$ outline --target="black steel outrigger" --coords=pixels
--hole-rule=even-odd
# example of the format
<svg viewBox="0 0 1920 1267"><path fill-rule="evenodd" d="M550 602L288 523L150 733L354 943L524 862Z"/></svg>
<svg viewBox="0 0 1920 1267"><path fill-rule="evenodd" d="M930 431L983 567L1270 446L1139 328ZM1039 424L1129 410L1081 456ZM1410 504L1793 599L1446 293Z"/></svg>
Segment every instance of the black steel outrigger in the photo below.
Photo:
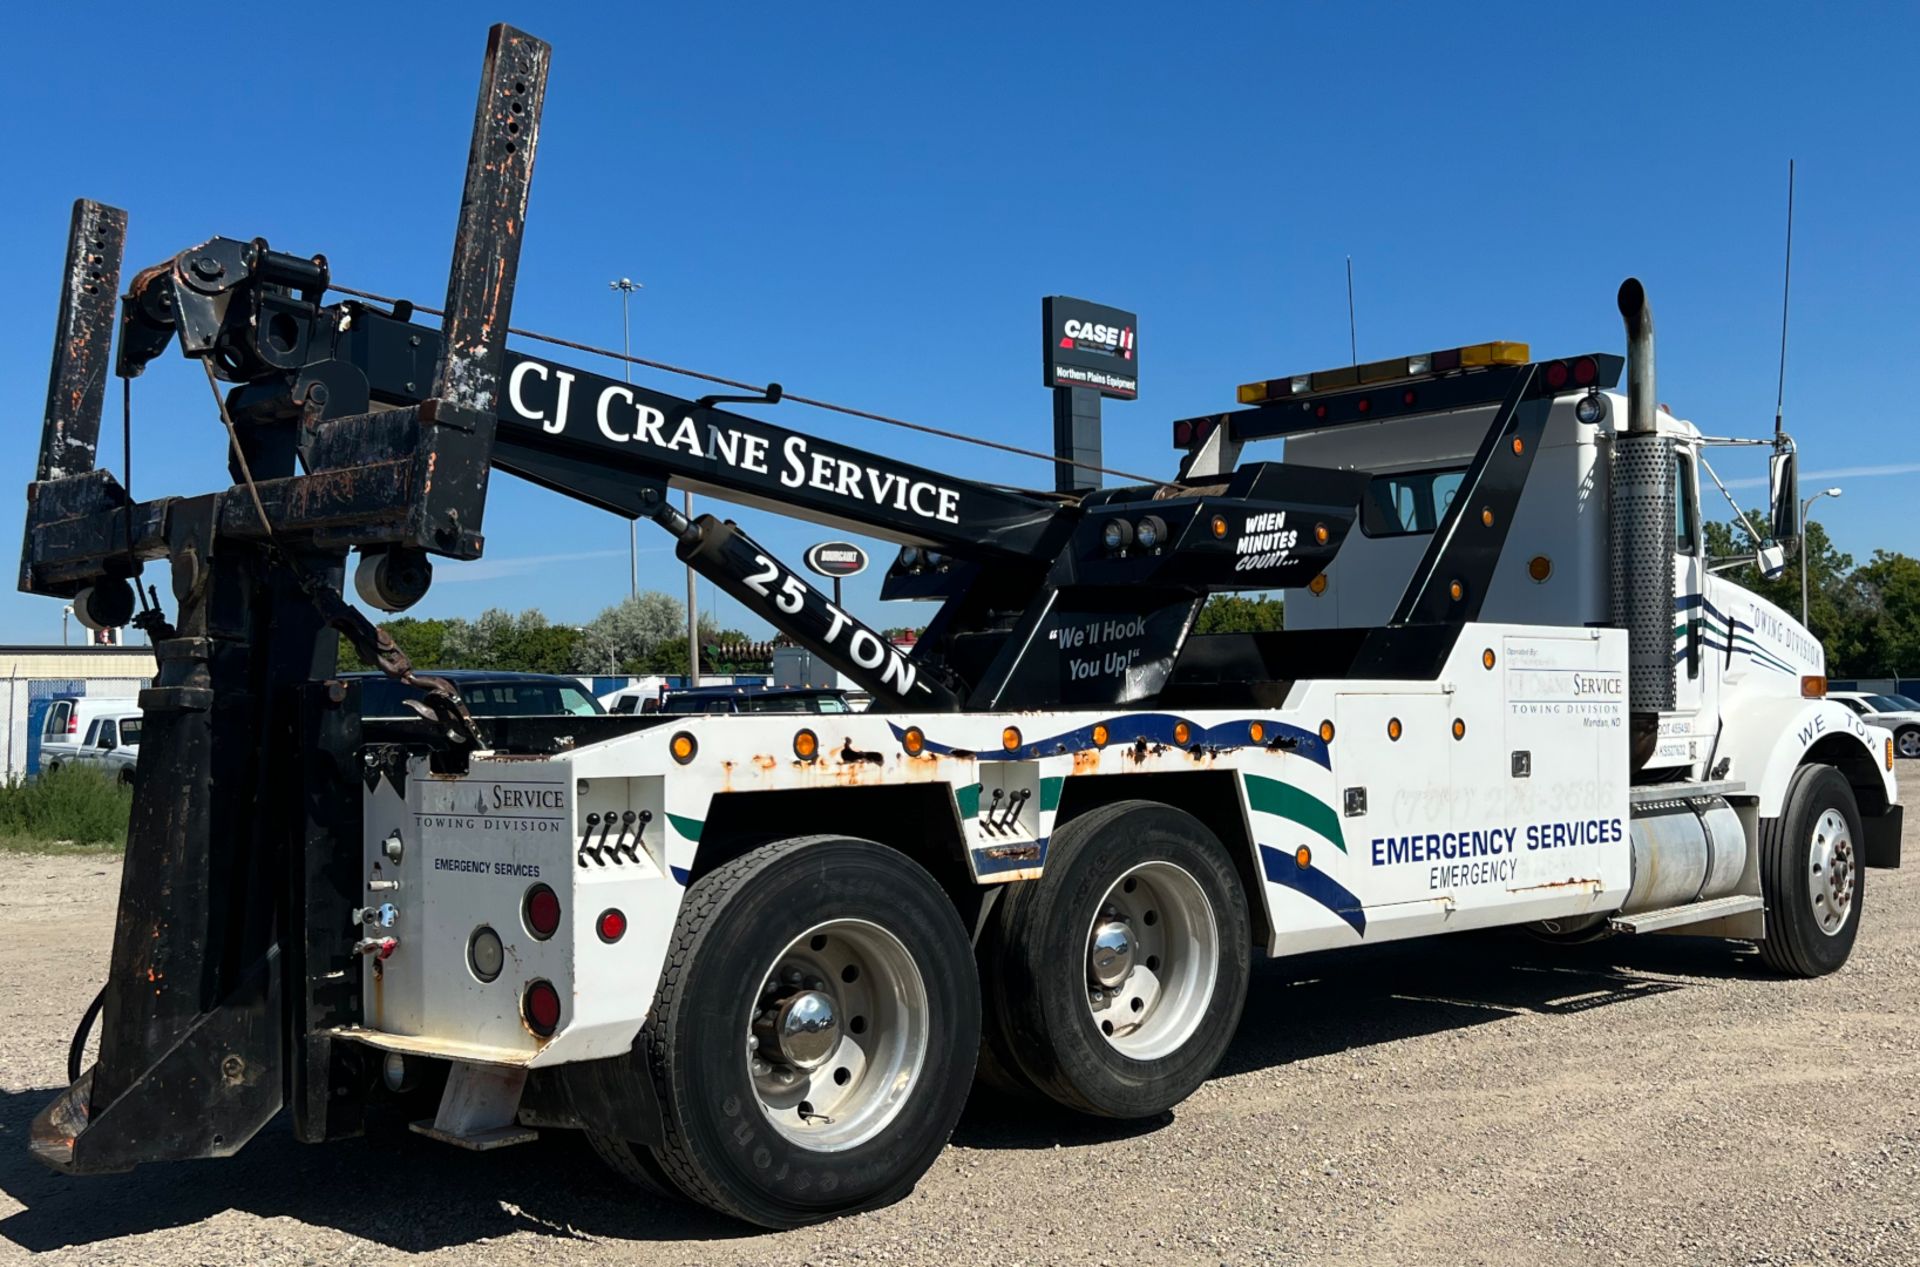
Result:
<svg viewBox="0 0 1920 1267"><path fill-rule="evenodd" d="M348 917L360 894L360 786L393 771L363 747L355 687L334 678L338 634L397 677L413 670L390 640L341 597L350 552L360 552L360 594L395 611L426 593L433 558L479 558L493 467L619 514L652 517L676 537L679 556L897 709L1085 707L1152 700L1164 686L1208 592L1302 586L1332 559L1353 520L1363 476L1255 463L1185 486L1115 488L1076 500L965 480L719 408L728 398L685 399L505 349L550 48L504 24L490 32L441 327L416 324L408 306L326 302L327 260L278 252L262 241L215 238L135 276L120 307L118 374L131 379L172 342L232 387L220 402L235 485L217 493L136 502L96 460L126 215L84 200L75 207L36 482L30 488L20 588L70 598L93 626L126 624L144 564L166 561L176 611L170 626L151 616L159 672L141 700L146 718L97 1063L35 1119L30 1146L48 1165L77 1174L235 1151L285 1105L306 1141L356 1132L363 1093L377 1078L363 1049L330 1036L360 1017ZM675 485L892 540L906 547L886 578L885 596L939 598L943 606L908 658L725 521L680 516L665 495ZM511 746L511 725L472 722L449 687L427 685L442 759L457 765L478 741ZM1068 645L1101 622L1117 635L1102 673L1080 672ZM1246 549L1291 522L1288 548Z"/></svg>

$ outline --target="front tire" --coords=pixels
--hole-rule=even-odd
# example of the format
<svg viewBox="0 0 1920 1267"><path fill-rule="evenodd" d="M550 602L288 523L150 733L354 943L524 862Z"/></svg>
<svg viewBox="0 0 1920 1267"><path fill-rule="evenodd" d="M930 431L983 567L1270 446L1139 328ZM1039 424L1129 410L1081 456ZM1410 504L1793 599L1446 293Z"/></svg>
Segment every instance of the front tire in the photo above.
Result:
<svg viewBox="0 0 1920 1267"><path fill-rule="evenodd" d="M1865 839L1852 788L1838 770L1826 765L1805 765L1794 771L1780 816L1761 823L1760 857L1762 886L1766 904L1766 936L1759 946L1764 961L1776 971L1796 977L1815 977L1835 971L1847 961L1858 933L1864 894L1864 870L1858 850Z"/></svg>
<svg viewBox="0 0 1920 1267"><path fill-rule="evenodd" d="M1081 1112L1115 1118L1152 1118L1182 1101L1211 1075L1238 1027L1250 973L1251 941L1245 902L1237 871L1218 839L1193 815L1150 801L1125 801L1091 810L1053 832L1042 877L1014 885L997 907L992 934L996 950L987 992L997 1052L1008 1054L1028 1083L1058 1103Z"/></svg>
<svg viewBox="0 0 1920 1267"><path fill-rule="evenodd" d="M1895 738L1895 749L1898 756L1904 759L1920 759L1920 726L1910 726L1897 732Z"/></svg>
<svg viewBox="0 0 1920 1267"><path fill-rule="evenodd" d="M964 1107L979 1042L979 989L968 933L938 882L912 859L872 842L817 835L787 840L753 851L698 880L685 896L661 986L643 1034L664 1114L665 1139L657 1160L675 1188L716 1210L765 1227L786 1228L891 1203L906 1195L938 1156Z"/></svg>

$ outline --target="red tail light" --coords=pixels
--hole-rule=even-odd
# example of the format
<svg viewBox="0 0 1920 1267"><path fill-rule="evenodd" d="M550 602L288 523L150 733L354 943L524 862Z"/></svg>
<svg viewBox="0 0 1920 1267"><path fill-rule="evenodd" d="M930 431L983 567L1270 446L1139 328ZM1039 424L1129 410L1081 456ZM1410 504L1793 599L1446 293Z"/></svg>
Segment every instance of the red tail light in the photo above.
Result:
<svg viewBox="0 0 1920 1267"><path fill-rule="evenodd" d="M1548 388L1557 391L1566 387L1572 375L1570 368L1565 362L1555 361L1547 364L1544 368L1544 378Z"/></svg>
<svg viewBox="0 0 1920 1267"><path fill-rule="evenodd" d="M559 927L561 916L561 905L554 891L544 884L537 884L528 889L523 902L523 914L527 928L535 937L544 940L553 936Z"/></svg>
<svg viewBox="0 0 1920 1267"><path fill-rule="evenodd" d="M623 912L616 908L609 908L601 913L596 922L596 931L602 941L609 944L619 941L627 930L628 922Z"/></svg>
<svg viewBox="0 0 1920 1267"><path fill-rule="evenodd" d="M1194 428L1191 420L1179 420L1174 423L1173 434L1175 446L1183 448L1188 447L1192 444L1194 436Z"/></svg>
<svg viewBox="0 0 1920 1267"><path fill-rule="evenodd" d="M558 1027L561 1015L561 1001L556 989L549 981L535 980L528 985L523 997L523 1014L525 1022L534 1033L543 1037L551 1035Z"/></svg>
<svg viewBox="0 0 1920 1267"><path fill-rule="evenodd" d="M1573 363L1572 370L1574 383L1581 387L1590 386L1596 382L1598 377L1598 369L1596 361L1591 357L1578 357Z"/></svg>

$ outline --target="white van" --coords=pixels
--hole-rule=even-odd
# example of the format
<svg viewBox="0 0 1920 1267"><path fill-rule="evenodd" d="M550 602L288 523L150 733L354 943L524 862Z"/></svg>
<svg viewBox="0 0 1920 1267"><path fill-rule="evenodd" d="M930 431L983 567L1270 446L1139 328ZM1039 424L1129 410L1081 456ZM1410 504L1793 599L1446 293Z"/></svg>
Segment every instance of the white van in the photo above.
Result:
<svg viewBox="0 0 1920 1267"><path fill-rule="evenodd" d="M125 696L60 696L53 700L43 723L39 756L39 769L45 773L77 759L86 745L88 733L93 730L96 744L99 736L92 723L106 717L140 717L137 698Z"/></svg>

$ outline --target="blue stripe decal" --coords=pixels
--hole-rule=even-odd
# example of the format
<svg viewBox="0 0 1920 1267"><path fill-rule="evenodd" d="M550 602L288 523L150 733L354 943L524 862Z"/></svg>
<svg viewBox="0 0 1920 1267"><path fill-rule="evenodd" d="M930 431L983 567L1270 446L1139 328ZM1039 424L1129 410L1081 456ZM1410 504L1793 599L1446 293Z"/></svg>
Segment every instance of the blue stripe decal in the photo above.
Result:
<svg viewBox="0 0 1920 1267"><path fill-rule="evenodd" d="M669 869L674 880L682 886L686 886L689 882L690 874L689 870L675 866L670 866Z"/></svg>
<svg viewBox="0 0 1920 1267"><path fill-rule="evenodd" d="M1109 747L1124 747L1137 742L1180 747L1174 736L1175 725L1185 723L1191 733L1186 747L1231 749L1272 745L1283 739L1293 743L1289 751L1331 769L1326 743L1313 731L1269 718L1242 718L1205 727L1177 715L1161 713L1135 713L1111 717L1099 723L1109 732ZM1095 722L1084 726L1023 743L1018 750L972 751L938 743L930 735L925 738L925 750L941 755L965 754L981 761L1025 759L1096 747L1092 734ZM1248 729L1256 722L1263 727L1266 736L1262 744L1254 745ZM897 740L904 737L905 727L888 722Z"/></svg>
<svg viewBox="0 0 1920 1267"><path fill-rule="evenodd" d="M1322 870L1314 866L1300 867L1292 855L1263 844L1259 848L1265 873L1268 880L1299 892L1331 911L1364 937L1367 923L1366 914L1360 899Z"/></svg>

